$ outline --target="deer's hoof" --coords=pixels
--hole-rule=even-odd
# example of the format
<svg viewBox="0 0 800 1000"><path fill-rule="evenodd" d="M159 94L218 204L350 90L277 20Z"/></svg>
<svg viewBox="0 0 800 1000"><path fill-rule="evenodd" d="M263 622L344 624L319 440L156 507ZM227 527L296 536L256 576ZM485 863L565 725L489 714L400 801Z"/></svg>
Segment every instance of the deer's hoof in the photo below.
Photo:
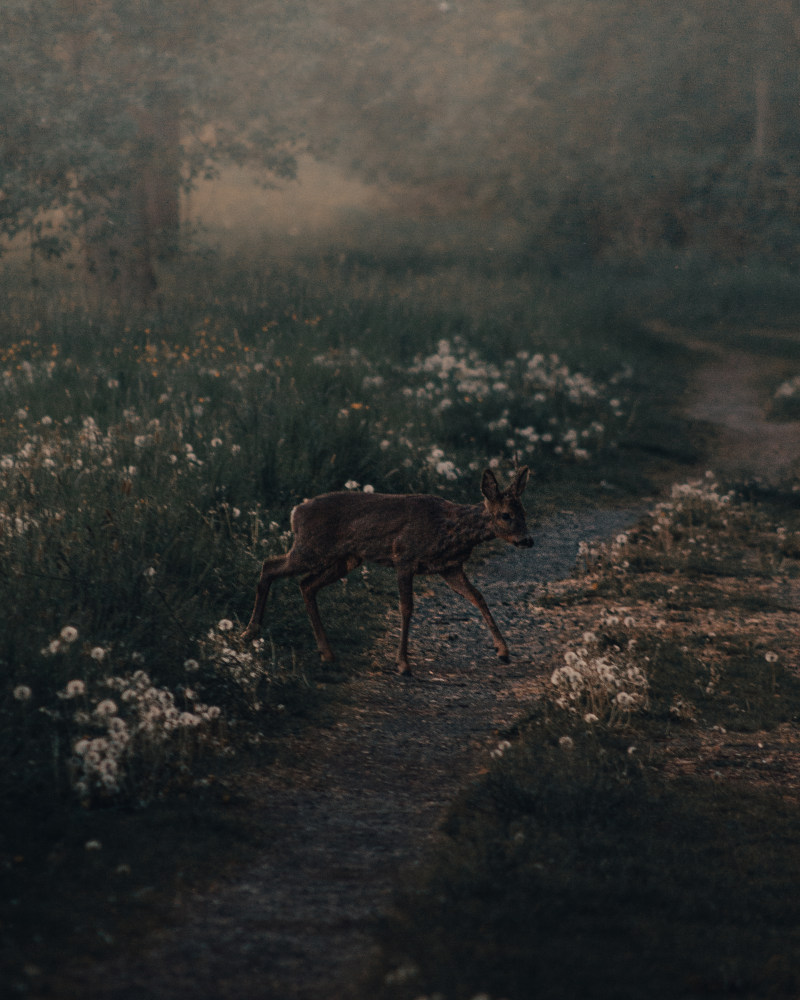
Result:
<svg viewBox="0 0 800 1000"><path fill-rule="evenodd" d="M254 639L258 636L260 629L257 627L248 626L241 634L240 637L241 641L246 642L250 641Z"/></svg>
<svg viewBox="0 0 800 1000"><path fill-rule="evenodd" d="M408 678L412 677L412 672L409 665L407 661L399 661L397 664L397 671L399 675Z"/></svg>
<svg viewBox="0 0 800 1000"><path fill-rule="evenodd" d="M331 663L335 662L336 658L332 651L328 650L326 651L320 651L320 658L321 662L326 663Z"/></svg>
<svg viewBox="0 0 800 1000"><path fill-rule="evenodd" d="M504 651L498 651L497 656L499 661L505 663L510 662L510 653L506 650Z"/></svg>

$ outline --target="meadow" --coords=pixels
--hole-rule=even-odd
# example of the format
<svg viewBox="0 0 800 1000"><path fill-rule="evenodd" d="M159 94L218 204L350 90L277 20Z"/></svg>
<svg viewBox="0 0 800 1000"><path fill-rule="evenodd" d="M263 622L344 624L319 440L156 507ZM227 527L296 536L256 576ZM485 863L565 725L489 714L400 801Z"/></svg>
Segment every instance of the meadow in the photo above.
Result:
<svg viewBox="0 0 800 1000"><path fill-rule="evenodd" d="M0 757L3 965L20 989L79 954L86 961L168 917L173 896L256 851L267 833L248 818L247 774L269 766L282 734L333 720L349 679L375 667L370 655L396 605L392 575L371 568L320 594L339 663L322 668L296 586L274 587L262 639L244 645L238 636L250 613L260 559L289 547L288 512L302 498L327 490L427 491L474 503L484 466L506 477L523 462L535 473L526 503L531 520L565 506L628 503L696 468L704 440L673 411L689 368L683 349L650 333L620 302L743 346L745 328L725 323L732 285L711 300L690 289L669 307L633 276L620 294L607 274L575 280L473 261L409 258L307 260L262 268L201 256L167 274L157 309L136 315L102 304L72 282L30 287L11 270L3 287L0 363L0 556L4 625L0 633ZM779 789L800 708L790 612L800 550L796 489L721 483L709 477L677 487L633 530L582 552L579 575L546 593L537 612L569 617L573 637L550 667L540 703L497 743L483 780L465 790L446 821L447 845L403 892L377 934L386 947L369 985L369 997L498 997L592 995L680 995L793 995L797 916L784 886L800 883L800 860L791 846L797 807ZM778 329L763 346L784 358L762 390L775 420L793 417L800 359L791 339ZM726 782L759 752L765 733L783 770L775 780ZM762 322L760 297L745 302L745 317Z"/></svg>
<svg viewBox="0 0 800 1000"><path fill-rule="evenodd" d="M580 331L564 330L564 316L543 315L534 293L503 321L432 308L422 289L352 295L352 282L330 294L331 280L277 274L209 290L207 297L186 296L177 310L138 326L112 316L98 319L66 303L43 321L21 296L6 303L6 341L0 352L0 382L5 418L0 429L0 525L7 624L0 645L7 681L4 696L8 795L33 780L87 803L120 797L142 805L175 780L190 780L191 762L202 748L224 751L230 726L285 708L282 689L302 685L309 644L286 627L291 611L275 611L276 627L247 649L237 642L261 558L289 547L288 512L303 497L330 490L429 491L475 500L481 469L530 464L543 484L566 479L591 484L631 434L636 381L631 363L584 314ZM587 343L599 336L604 348L582 357Z"/></svg>
<svg viewBox="0 0 800 1000"><path fill-rule="evenodd" d="M0 352L0 582L4 621L0 637L0 772L9 954L35 927L37 962L46 962L54 941L84 924L69 896L84 879L92 843L130 837L131 824L142 835L141 879L169 886L176 875L169 849L187 851L182 873L223 837L249 836L243 817L225 818L238 795L236 774L269 761L271 741L328 713L343 679L366 666L366 652L383 629L393 587L369 570L320 596L342 664L322 671L296 586L275 587L262 638L245 646L237 637L250 612L260 559L289 547L288 516L294 503L326 490L427 491L477 503L480 472L487 465L507 476L517 463L531 465L537 478L534 516L567 498L575 503L619 500L648 488L647 467L692 454L666 404L681 376L664 365L668 352L618 311L605 286L457 264L314 261L262 269L200 257L169 274L157 310L139 316L96 302L75 282L28 285L10 269L4 282ZM156 857L146 832L158 828L163 851ZM196 815L192 845L186 845L185 815Z"/></svg>

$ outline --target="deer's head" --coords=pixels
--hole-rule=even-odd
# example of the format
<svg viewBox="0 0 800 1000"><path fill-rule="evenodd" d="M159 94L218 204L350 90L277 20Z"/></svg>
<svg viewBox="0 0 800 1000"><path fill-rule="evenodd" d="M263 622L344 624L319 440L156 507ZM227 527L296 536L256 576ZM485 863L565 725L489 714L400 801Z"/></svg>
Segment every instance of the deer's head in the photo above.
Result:
<svg viewBox="0 0 800 1000"><path fill-rule="evenodd" d="M522 467L515 474L514 478L505 490L501 489L493 472L489 469L484 471L480 488L485 499L485 508L491 520L493 530L496 536L516 546L523 547L531 547L534 543L528 532L525 513L520 498L527 484L530 470L526 467Z"/></svg>

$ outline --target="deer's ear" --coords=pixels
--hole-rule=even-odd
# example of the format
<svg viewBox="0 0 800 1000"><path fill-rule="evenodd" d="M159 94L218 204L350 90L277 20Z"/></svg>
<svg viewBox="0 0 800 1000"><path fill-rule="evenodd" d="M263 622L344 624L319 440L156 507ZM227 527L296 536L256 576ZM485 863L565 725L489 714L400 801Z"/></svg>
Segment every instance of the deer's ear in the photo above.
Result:
<svg viewBox="0 0 800 1000"><path fill-rule="evenodd" d="M509 492L514 496L519 498L525 489L529 478L529 468L523 465L517 472L509 487Z"/></svg>
<svg viewBox="0 0 800 1000"><path fill-rule="evenodd" d="M486 499L493 502L498 500L501 491L494 474L491 469L486 469L483 474L481 484L481 492Z"/></svg>

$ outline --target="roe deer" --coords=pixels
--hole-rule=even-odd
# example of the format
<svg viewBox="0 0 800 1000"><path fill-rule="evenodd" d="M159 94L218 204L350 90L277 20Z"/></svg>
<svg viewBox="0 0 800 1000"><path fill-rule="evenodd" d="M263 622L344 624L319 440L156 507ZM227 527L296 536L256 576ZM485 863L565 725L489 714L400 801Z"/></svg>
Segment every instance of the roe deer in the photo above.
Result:
<svg viewBox="0 0 800 1000"><path fill-rule="evenodd" d="M322 660L334 660L319 614L316 599L317 590L342 578L365 561L394 567L398 577L401 631L397 662L399 673L408 673L408 635L413 603L413 575L438 573L453 590L467 599L479 610L491 634L499 658L508 661L508 648L481 593L467 579L462 564L478 544L499 537L517 546L530 547L533 543L527 532L526 517L520 499L528 480L528 468L519 468L508 488L502 491L491 469L484 471L481 486L484 502L476 505L457 504L429 494L402 495L331 492L306 501L294 508L290 518L295 542L287 554L265 559L260 576L253 613L242 637L246 641L258 635L271 583L278 578L301 575L300 586Z"/></svg>

